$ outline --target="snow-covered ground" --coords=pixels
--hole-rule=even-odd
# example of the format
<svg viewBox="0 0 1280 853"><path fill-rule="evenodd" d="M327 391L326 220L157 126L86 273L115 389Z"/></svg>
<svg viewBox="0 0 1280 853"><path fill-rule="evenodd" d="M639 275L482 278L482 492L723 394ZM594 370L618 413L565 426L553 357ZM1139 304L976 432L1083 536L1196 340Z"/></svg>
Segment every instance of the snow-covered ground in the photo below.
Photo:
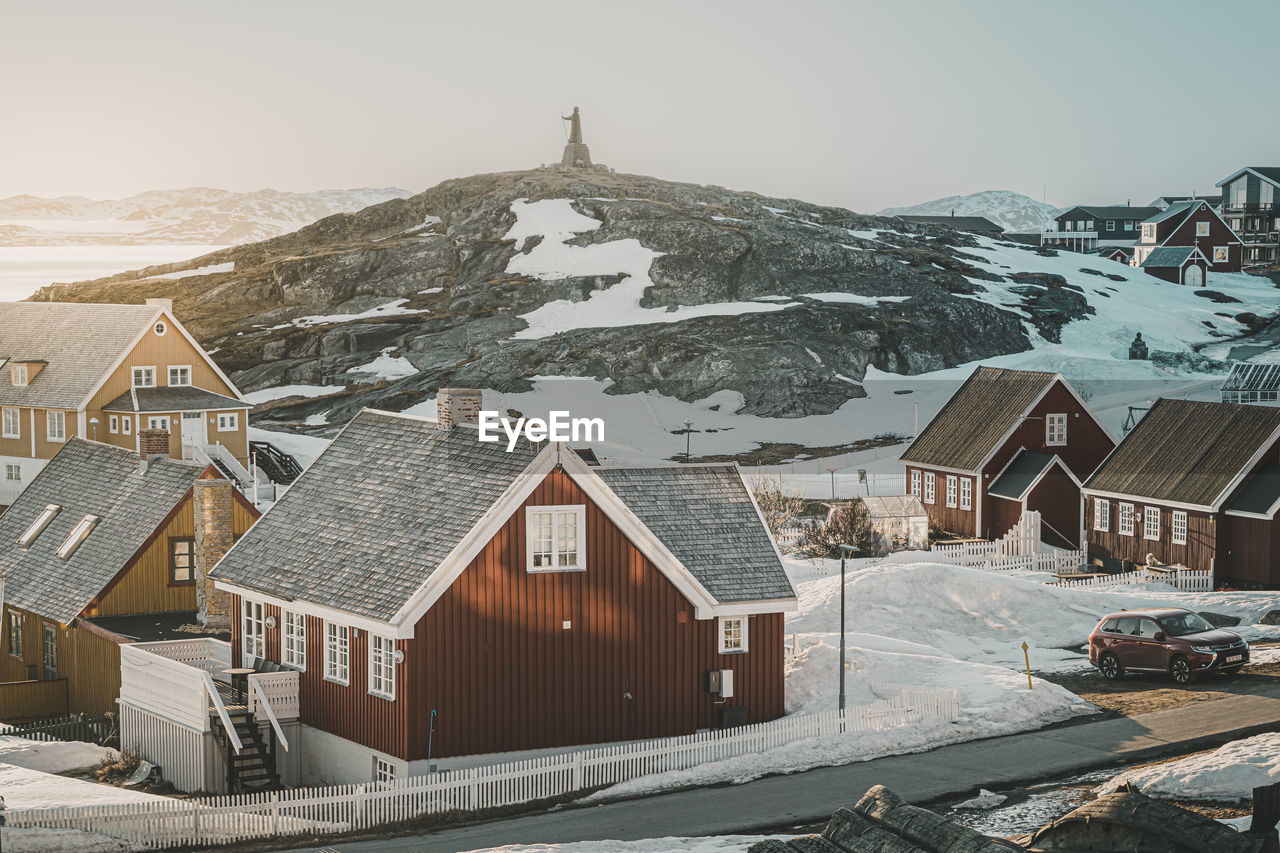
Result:
<svg viewBox="0 0 1280 853"><path fill-rule="evenodd" d="M1227 744L1211 752L1198 754L1174 761L1127 770L1113 777L1096 789L1097 794L1109 793L1128 783L1148 795L1191 800L1222 801L1235 802L1251 798L1254 788L1273 784L1280 781L1280 733L1267 733Z"/></svg>
<svg viewBox="0 0 1280 853"><path fill-rule="evenodd" d="M714 837L668 837L629 841L608 840L575 842L560 844L519 844L494 847L478 848L467 853L746 853L751 844L770 838L788 839L793 836L758 836L731 835Z"/></svg>
<svg viewBox="0 0 1280 853"><path fill-rule="evenodd" d="M346 386L312 385L299 384L295 385L279 386L243 394L246 401L253 405L258 405L263 403L294 396L310 398L325 396L345 390Z"/></svg>
<svg viewBox="0 0 1280 853"><path fill-rule="evenodd" d="M48 773L64 773L91 768L105 758L113 758L117 756L116 750L84 742L40 741L0 734L0 763Z"/></svg>
<svg viewBox="0 0 1280 853"><path fill-rule="evenodd" d="M330 443L329 439L281 431L267 430L251 426L247 429L249 440L269 442L281 450L291 454L305 469Z"/></svg>
<svg viewBox="0 0 1280 853"><path fill-rule="evenodd" d="M346 374L361 374L375 379L394 380L411 376L419 372L408 359L402 356L395 356L391 355L393 347L382 349L376 358L365 364L347 369Z"/></svg>

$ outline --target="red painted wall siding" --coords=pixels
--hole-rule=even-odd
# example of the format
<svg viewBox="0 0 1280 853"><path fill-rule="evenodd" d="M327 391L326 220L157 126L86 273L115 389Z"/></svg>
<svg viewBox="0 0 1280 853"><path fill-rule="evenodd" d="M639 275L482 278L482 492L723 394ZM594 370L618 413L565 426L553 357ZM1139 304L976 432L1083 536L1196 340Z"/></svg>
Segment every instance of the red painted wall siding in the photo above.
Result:
<svg viewBox="0 0 1280 853"><path fill-rule="evenodd" d="M1198 246L1203 254L1210 259L1210 272L1238 272L1241 268L1243 247L1238 237L1211 211L1202 209L1197 211L1183 223L1164 227L1166 223L1161 223L1157 228L1157 240L1169 246ZM1215 247L1228 247L1228 259L1224 262L1213 263ZM1210 227L1209 236L1196 237L1196 226L1197 222L1208 222Z"/></svg>

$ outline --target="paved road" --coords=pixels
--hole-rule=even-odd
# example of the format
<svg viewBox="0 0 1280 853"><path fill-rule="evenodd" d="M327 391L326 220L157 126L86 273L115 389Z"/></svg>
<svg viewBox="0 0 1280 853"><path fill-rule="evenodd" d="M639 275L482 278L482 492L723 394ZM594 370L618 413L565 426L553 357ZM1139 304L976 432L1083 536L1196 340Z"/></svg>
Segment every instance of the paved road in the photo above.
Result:
<svg viewBox="0 0 1280 853"><path fill-rule="evenodd" d="M1280 684L1249 693L1126 718L1118 718L943 747L927 752L767 778L742 785L706 788L584 808L572 808L397 839L343 843L312 849L345 853L452 853L519 843L563 843L575 841L753 833L782 825L823 822L836 808L854 803L873 784L885 784L909 801L922 802L988 788L1066 775L1106 765L1192 751L1262 731L1280 729Z"/></svg>

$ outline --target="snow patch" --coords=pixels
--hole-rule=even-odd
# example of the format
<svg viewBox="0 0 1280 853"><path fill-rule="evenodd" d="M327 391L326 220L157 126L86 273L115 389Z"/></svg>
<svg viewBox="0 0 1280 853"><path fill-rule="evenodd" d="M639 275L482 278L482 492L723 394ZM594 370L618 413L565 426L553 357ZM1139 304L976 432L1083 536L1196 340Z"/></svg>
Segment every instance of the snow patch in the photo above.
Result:
<svg viewBox="0 0 1280 853"><path fill-rule="evenodd" d="M1175 797L1180 799L1236 802L1251 798L1254 788L1273 784L1280 781L1280 733L1268 733L1226 744L1213 751L1161 764L1127 770L1115 776L1096 789L1098 795L1115 791L1129 783L1146 795Z"/></svg>
<svg viewBox="0 0 1280 853"><path fill-rule="evenodd" d="M346 374L357 374L372 375L380 379L389 380L396 380L417 374L419 370L406 358L402 356L392 356L391 353L396 347L387 347L380 351L379 356L369 363L348 369Z"/></svg>
<svg viewBox="0 0 1280 853"><path fill-rule="evenodd" d="M263 403L294 396L312 398L325 396L345 390L345 386L336 385L315 385L297 384L264 389L243 394L244 399L252 405L258 405Z"/></svg>

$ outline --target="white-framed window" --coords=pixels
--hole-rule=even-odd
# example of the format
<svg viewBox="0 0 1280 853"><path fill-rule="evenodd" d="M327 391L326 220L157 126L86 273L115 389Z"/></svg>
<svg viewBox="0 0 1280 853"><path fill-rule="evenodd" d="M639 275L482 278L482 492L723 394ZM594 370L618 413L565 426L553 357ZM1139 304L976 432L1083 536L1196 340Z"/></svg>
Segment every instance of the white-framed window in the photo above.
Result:
<svg viewBox="0 0 1280 853"><path fill-rule="evenodd" d="M158 430L168 432L170 428L170 422L168 416L149 416L147 419L147 428L150 430Z"/></svg>
<svg viewBox="0 0 1280 853"><path fill-rule="evenodd" d="M348 626L326 621L325 626L325 660L324 679L345 685L349 684L349 676L350 662L349 658L350 644L350 630Z"/></svg>
<svg viewBox="0 0 1280 853"><path fill-rule="evenodd" d="M1067 413L1056 413L1046 415L1046 446L1061 446L1067 444Z"/></svg>
<svg viewBox="0 0 1280 853"><path fill-rule="evenodd" d="M1134 536L1134 524L1135 520L1134 511L1134 505L1131 503L1119 503L1118 526L1118 533L1123 535Z"/></svg>
<svg viewBox="0 0 1280 853"><path fill-rule="evenodd" d="M109 415L108 420L109 432L116 435L119 431L119 415Z"/></svg>
<svg viewBox="0 0 1280 853"><path fill-rule="evenodd" d="M21 482L21 466L17 463L5 463L5 480L8 482Z"/></svg>
<svg viewBox="0 0 1280 853"><path fill-rule="evenodd" d="M285 610L282 614L283 629L281 642L282 652L282 664L300 671L306 671L306 616L301 613Z"/></svg>
<svg viewBox="0 0 1280 853"><path fill-rule="evenodd" d="M388 786L395 782L396 776L396 769L394 764L378 756L374 756L374 782L379 786Z"/></svg>
<svg viewBox="0 0 1280 853"><path fill-rule="evenodd" d="M953 508L958 505L958 478L954 475L947 475L945 484L946 492L946 506Z"/></svg>
<svg viewBox="0 0 1280 853"><path fill-rule="evenodd" d="M134 387L155 387L156 383L156 370L154 366L136 366L132 368L132 383Z"/></svg>
<svg viewBox="0 0 1280 853"><path fill-rule="evenodd" d="M21 410L16 408L3 408L0 412L0 437L7 438L21 438Z"/></svg>
<svg viewBox="0 0 1280 853"><path fill-rule="evenodd" d="M1210 221L1196 222L1196 237L1205 237L1210 236Z"/></svg>
<svg viewBox="0 0 1280 853"><path fill-rule="evenodd" d="M923 502L931 504L935 503L936 485L936 479L934 472L924 472Z"/></svg>
<svg viewBox="0 0 1280 853"><path fill-rule="evenodd" d="M126 415L121 417L121 431L123 435L128 435L132 434L133 428L133 415Z"/></svg>
<svg viewBox="0 0 1280 853"><path fill-rule="evenodd" d="M1143 518L1144 530L1144 538L1150 540L1158 540L1160 536L1161 509L1148 506L1144 508Z"/></svg>
<svg viewBox="0 0 1280 853"><path fill-rule="evenodd" d="M526 531L527 571L532 572L565 571L585 571L584 537L585 531L585 505L566 505L561 506L534 506L526 508Z"/></svg>
<svg viewBox="0 0 1280 853"><path fill-rule="evenodd" d="M221 432L238 430L238 413L232 412L230 413L219 413L217 417L217 429Z"/></svg>
<svg viewBox="0 0 1280 853"><path fill-rule="evenodd" d="M42 653L43 675L44 680L55 680L58 676L57 629L52 625L45 622L42 626Z"/></svg>
<svg viewBox="0 0 1280 853"><path fill-rule="evenodd" d="M1173 511L1171 514L1171 542L1174 544L1186 544L1187 540L1187 523L1188 519L1186 511Z"/></svg>
<svg viewBox="0 0 1280 853"><path fill-rule="evenodd" d="M921 484L921 472L918 470L911 470L911 494L919 499L922 495Z"/></svg>
<svg viewBox="0 0 1280 853"><path fill-rule="evenodd" d="M265 659L265 630L264 607L263 603L246 599L242 599L242 656L247 667L253 659Z"/></svg>
<svg viewBox="0 0 1280 853"><path fill-rule="evenodd" d="M737 653L744 653L748 651L748 618L744 616L735 616L731 617L720 617L718 623L718 649L720 654Z"/></svg>
<svg viewBox="0 0 1280 853"><path fill-rule="evenodd" d="M47 411L46 415L47 433L47 441L60 442L65 441L66 436L65 413L61 411Z"/></svg>
<svg viewBox="0 0 1280 853"><path fill-rule="evenodd" d="M1115 231L1116 223L1114 220L1106 220L1106 230L1110 232Z"/></svg>
<svg viewBox="0 0 1280 853"><path fill-rule="evenodd" d="M1142 240L1145 242L1154 242L1155 238L1155 225L1153 224L1144 223L1142 226Z"/></svg>
<svg viewBox="0 0 1280 853"><path fill-rule="evenodd" d="M373 695L390 700L395 700L395 642L392 638L369 634L369 659L368 692Z"/></svg>
<svg viewBox="0 0 1280 853"><path fill-rule="evenodd" d="M959 487L960 491L959 501L960 509L967 510L972 509L972 479L966 477L960 479Z"/></svg>
<svg viewBox="0 0 1280 853"><path fill-rule="evenodd" d="M10 655L19 658L23 658L23 617L20 612L11 609L7 611L8 617L8 651Z"/></svg>
<svg viewBox="0 0 1280 853"><path fill-rule="evenodd" d="M32 523L15 542L22 548L29 547L60 511L61 506L49 504L45 507Z"/></svg>
<svg viewBox="0 0 1280 853"><path fill-rule="evenodd" d="M72 530L57 550L56 555L62 559L69 559L80 545L87 537L99 520L99 516L85 515Z"/></svg>
<svg viewBox="0 0 1280 853"><path fill-rule="evenodd" d="M29 382L28 366L24 364L16 364L11 366L11 385L16 386L27 386Z"/></svg>
<svg viewBox="0 0 1280 853"><path fill-rule="evenodd" d="M1094 531L1108 532L1110 527L1110 503L1107 499L1095 498L1094 503Z"/></svg>
<svg viewBox="0 0 1280 853"><path fill-rule="evenodd" d="M187 365L176 365L168 367L168 386L191 386L191 366Z"/></svg>
<svg viewBox="0 0 1280 853"><path fill-rule="evenodd" d="M153 327L154 333L158 336L164 336L167 332L167 324L162 320L156 322Z"/></svg>
<svg viewBox="0 0 1280 853"><path fill-rule="evenodd" d="M1074 226L1074 222L1070 220L1065 220L1063 224L1064 225L1063 230L1066 231L1072 231Z"/></svg>

